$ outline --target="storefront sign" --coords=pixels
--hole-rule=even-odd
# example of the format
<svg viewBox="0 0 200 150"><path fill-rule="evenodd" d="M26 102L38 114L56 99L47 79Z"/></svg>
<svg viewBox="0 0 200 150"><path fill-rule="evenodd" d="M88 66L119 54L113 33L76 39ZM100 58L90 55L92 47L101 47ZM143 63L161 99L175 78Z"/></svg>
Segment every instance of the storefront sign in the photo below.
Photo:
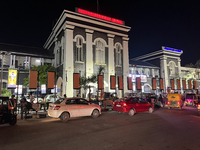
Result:
<svg viewBox="0 0 200 150"><path fill-rule="evenodd" d="M8 78L8 88L16 88L17 78L17 69L9 69Z"/></svg>
<svg viewBox="0 0 200 150"><path fill-rule="evenodd" d="M141 78L141 82L147 82L147 76L145 75L135 75L129 74L129 77L132 77L132 82L136 82L136 78L139 77Z"/></svg>
<svg viewBox="0 0 200 150"><path fill-rule="evenodd" d="M162 47L163 50L166 50L173 51L181 53L183 51L180 50L167 47Z"/></svg>

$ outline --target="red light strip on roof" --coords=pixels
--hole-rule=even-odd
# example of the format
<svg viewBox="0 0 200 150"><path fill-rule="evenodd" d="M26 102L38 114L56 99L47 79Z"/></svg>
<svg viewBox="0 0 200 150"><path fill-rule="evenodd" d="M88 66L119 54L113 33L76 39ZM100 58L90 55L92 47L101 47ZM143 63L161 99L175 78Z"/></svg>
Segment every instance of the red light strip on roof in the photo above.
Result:
<svg viewBox="0 0 200 150"><path fill-rule="evenodd" d="M109 17L95 13L88 11L78 8L78 12L82 14L83 14L97 18L108 21L119 24L123 24L123 21Z"/></svg>

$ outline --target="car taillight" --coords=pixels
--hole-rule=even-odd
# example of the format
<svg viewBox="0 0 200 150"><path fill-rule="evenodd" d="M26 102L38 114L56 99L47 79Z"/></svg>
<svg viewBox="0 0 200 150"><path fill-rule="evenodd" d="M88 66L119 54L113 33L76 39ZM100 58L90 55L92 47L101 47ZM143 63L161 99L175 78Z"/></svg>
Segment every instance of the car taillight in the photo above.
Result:
<svg viewBox="0 0 200 150"><path fill-rule="evenodd" d="M200 107L200 104L198 104L198 107Z"/></svg>
<svg viewBox="0 0 200 150"><path fill-rule="evenodd" d="M177 102L178 105L180 105L180 102Z"/></svg>
<svg viewBox="0 0 200 150"><path fill-rule="evenodd" d="M54 110L59 110L60 106L56 106L55 105Z"/></svg>
<svg viewBox="0 0 200 150"><path fill-rule="evenodd" d="M167 104L171 104L168 100Z"/></svg>
<svg viewBox="0 0 200 150"><path fill-rule="evenodd" d="M115 102L113 102L113 105L115 105Z"/></svg>
<svg viewBox="0 0 200 150"><path fill-rule="evenodd" d="M127 104L125 103L123 103L123 106L127 106Z"/></svg>

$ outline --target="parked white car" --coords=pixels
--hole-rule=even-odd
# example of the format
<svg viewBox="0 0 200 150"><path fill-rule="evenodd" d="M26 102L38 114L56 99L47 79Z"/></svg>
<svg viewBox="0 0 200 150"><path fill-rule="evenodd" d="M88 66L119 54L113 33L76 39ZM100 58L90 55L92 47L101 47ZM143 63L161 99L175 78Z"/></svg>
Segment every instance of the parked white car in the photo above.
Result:
<svg viewBox="0 0 200 150"><path fill-rule="evenodd" d="M66 99L62 98L58 100L54 103L50 103L49 106L48 110L48 114L50 117L59 118L63 122L67 122L69 118L73 117L86 116L92 116L93 118L97 118L101 113L101 108L99 105L95 104L91 104L86 100L82 98L78 97L74 97L72 98L68 98Z"/></svg>
<svg viewBox="0 0 200 150"><path fill-rule="evenodd" d="M52 103L61 98L63 98L59 95L51 94L49 94L44 97L44 101Z"/></svg>

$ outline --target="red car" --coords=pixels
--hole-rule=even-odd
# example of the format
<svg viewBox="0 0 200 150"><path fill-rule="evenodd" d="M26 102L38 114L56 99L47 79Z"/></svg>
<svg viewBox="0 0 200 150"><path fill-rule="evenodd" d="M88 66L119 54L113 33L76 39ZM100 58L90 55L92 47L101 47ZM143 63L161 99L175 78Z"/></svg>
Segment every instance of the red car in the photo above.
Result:
<svg viewBox="0 0 200 150"><path fill-rule="evenodd" d="M128 113L131 117L132 116L136 113L141 112L149 111L149 113L152 113L154 110L154 105L151 103L147 102L144 100L140 98L136 97L129 97L131 98L127 98L127 99L115 102L113 102L113 110L115 111Z"/></svg>

